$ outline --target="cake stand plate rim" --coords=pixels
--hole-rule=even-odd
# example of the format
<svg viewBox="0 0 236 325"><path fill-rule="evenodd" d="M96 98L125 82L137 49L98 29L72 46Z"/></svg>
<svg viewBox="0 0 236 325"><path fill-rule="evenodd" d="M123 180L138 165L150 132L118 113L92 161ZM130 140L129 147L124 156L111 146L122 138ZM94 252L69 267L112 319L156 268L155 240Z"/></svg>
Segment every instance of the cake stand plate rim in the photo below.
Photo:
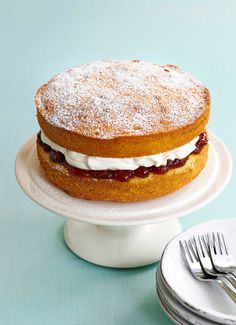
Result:
<svg viewBox="0 0 236 325"><path fill-rule="evenodd" d="M164 222L168 220L178 218L201 208L216 198L223 190L229 182L232 171L232 162L230 154L224 143L215 135L211 132L208 132L210 137L210 146L209 155L214 154L218 160L214 163L220 165L214 171L215 175L212 175L212 185L206 190L207 196L199 201L196 193L193 204L183 207L176 199L182 189L165 197L170 201L175 200L177 205L173 205L168 212L168 207L163 207L163 215L157 213L159 207L158 204L163 198L131 203L105 202L98 202L72 198L49 182L46 178L43 180L45 185L54 193L58 193L68 202L67 206L62 204L58 201L53 202L53 198L48 196L47 192L41 193L41 197L36 194L40 193L33 190L33 186L40 192L40 190L32 179L32 175L28 168L28 162L29 156L35 148L35 135L31 136L20 149L17 154L15 164L15 172L18 183L26 194L39 205L47 209L64 217L88 223L109 226L129 226L142 225L160 222ZM81 209L77 212L69 210L73 202L73 207L77 206ZM195 180L186 186L190 188L195 184ZM224 166L223 172L219 173L222 166ZM196 179L199 180L204 170ZM96 207L100 207L99 214ZM186 199L185 203L190 203ZM154 206L151 209L150 204Z"/></svg>

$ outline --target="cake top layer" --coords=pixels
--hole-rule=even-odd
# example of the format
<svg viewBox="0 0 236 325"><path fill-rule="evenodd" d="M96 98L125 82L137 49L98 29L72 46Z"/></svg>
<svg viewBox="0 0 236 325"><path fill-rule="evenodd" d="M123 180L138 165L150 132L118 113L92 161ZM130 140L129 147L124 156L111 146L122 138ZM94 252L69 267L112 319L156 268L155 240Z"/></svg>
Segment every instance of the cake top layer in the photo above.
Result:
<svg viewBox="0 0 236 325"><path fill-rule="evenodd" d="M83 136L101 139L112 139L117 137L138 136L171 131L193 123L209 108L209 92L203 84L184 71L173 65L160 65L137 60L128 60L126 61L99 61L88 64L79 65L55 76L38 90L35 99L37 108L46 121L53 126L77 133Z"/></svg>

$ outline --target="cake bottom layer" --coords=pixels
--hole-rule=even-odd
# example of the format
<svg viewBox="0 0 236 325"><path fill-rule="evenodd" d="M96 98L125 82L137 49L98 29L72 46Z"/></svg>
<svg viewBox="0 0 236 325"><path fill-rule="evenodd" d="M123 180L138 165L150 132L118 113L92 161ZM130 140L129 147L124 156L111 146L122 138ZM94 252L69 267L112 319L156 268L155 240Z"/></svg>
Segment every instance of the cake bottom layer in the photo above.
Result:
<svg viewBox="0 0 236 325"><path fill-rule="evenodd" d="M73 197L95 200L117 201L128 202L145 200L155 198L166 195L175 191L186 185L194 179L202 170L206 164L208 153L208 145L205 145L199 153L189 155L188 159L184 166L169 170L168 172L162 175L152 174L145 178L134 177L127 182L120 182L113 179L95 179L95 178L71 175L66 167L59 163L52 162L49 156L49 153L44 150L42 146L37 143L38 158L47 178L53 183Z"/></svg>

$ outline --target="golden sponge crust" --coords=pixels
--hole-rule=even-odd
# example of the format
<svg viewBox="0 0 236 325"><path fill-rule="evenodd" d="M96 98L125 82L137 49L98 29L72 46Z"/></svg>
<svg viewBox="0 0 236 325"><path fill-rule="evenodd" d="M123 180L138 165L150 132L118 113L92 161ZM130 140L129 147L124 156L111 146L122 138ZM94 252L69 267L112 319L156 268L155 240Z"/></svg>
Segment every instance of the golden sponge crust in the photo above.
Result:
<svg viewBox="0 0 236 325"><path fill-rule="evenodd" d="M209 118L210 108L210 95L208 89L200 82L174 65L161 65L135 60L127 61L103 61L86 65L81 65L59 74L40 87L35 98L38 122L44 134L56 143L70 150L79 152L89 155L105 157L136 157L157 154L183 145L190 141L204 131Z"/></svg>

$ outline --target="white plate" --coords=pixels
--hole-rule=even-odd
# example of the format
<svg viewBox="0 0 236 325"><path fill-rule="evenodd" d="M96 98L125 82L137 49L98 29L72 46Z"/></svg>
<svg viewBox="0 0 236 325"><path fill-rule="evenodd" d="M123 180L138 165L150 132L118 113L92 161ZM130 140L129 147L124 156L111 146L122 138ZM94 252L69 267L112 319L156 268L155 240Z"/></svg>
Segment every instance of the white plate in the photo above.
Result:
<svg viewBox="0 0 236 325"><path fill-rule="evenodd" d="M196 314L187 309L174 298L169 291L165 286L162 280L162 278L160 270L158 270L156 276L156 283L159 297L161 297L162 301L165 305L167 307L176 315L185 320L185 323L197 325L212 325L217 323L212 321L211 321Z"/></svg>
<svg viewBox="0 0 236 325"><path fill-rule="evenodd" d="M231 174L232 167L230 154L225 146L220 139L211 133L209 133L210 141L209 158L205 168L196 179L186 186L172 194L156 199L140 202L129 203L107 202L78 199L73 198L66 194L47 180L44 175L37 158L35 143L36 137L31 137L20 150L17 155L15 167L16 176L19 183L26 194L39 204L48 209L58 214L78 221L87 222L99 225L124 226L128 226L141 225L165 221L183 216L200 208L211 201L224 189L228 182Z"/></svg>
<svg viewBox="0 0 236 325"><path fill-rule="evenodd" d="M173 296L184 306L197 314L219 323L226 324L236 324L236 306L229 298L222 289L218 287L216 283L208 283L195 280L190 274L183 261L179 245L179 240L187 239L195 234L199 234L214 231L222 231L224 232L230 247L233 256L236 262L236 219L226 219L222 220L215 220L206 222L196 226L184 232L173 239L166 247L163 254L160 265L160 269L164 283Z"/></svg>
<svg viewBox="0 0 236 325"><path fill-rule="evenodd" d="M157 294L160 306L161 306L163 310L167 315L175 324L182 325L190 325L191 323L187 321L183 318L181 317L171 308L166 303L164 298L160 292L158 288L157 289Z"/></svg>

